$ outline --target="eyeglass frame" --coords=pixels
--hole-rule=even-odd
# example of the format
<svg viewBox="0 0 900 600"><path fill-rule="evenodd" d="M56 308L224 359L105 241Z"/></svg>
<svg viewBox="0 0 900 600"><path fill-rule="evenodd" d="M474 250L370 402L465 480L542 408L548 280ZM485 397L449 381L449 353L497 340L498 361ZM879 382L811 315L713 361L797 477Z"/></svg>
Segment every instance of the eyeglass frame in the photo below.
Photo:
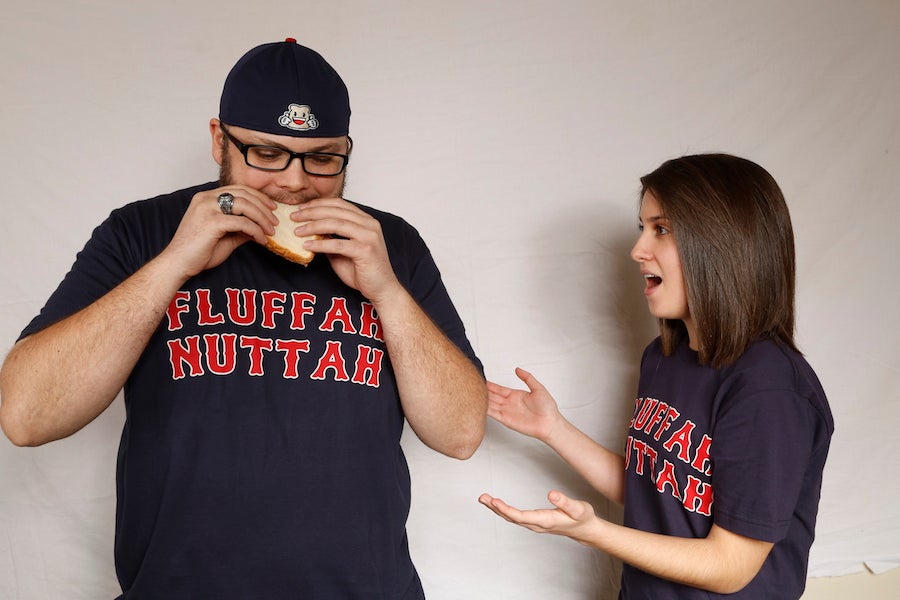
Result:
<svg viewBox="0 0 900 600"><path fill-rule="evenodd" d="M229 132L224 123L219 124L224 135L238 150L244 157L246 165L252 168L268 172L280 172L289 168L294 159L299 159L303 170L306 174L317 177L335 177L342 174L347 166L352 148L352 138L348 137L348 150L346 154L320 151L308 152L294 152L284 147L265 144L247 144L237 139ZM250 150L256 148L262 148L280 151L289 154L289 159L284 167L275 169L256 166L249 162L248 154ZM342 157L342 165L339 171L333 174L312 173L306 168L305 158L310 155L319 155Z"/></svg>

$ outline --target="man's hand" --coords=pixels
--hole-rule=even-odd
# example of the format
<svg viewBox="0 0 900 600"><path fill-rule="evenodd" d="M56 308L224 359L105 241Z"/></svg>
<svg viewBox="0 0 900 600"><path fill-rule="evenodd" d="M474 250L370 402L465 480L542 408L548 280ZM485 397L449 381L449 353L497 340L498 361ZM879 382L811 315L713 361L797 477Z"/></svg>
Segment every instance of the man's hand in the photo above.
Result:
<svg viewBox="0 0 900 600"><path fill-rule="evenodd" d="M0 370L0 387L3 397L0 425L13 443L20 445L38 445L70 435L83 427L108 407L127 380L159 323L174 294L186 280L202 271L219 265L239 246L251 240L264 244L266 233L274 233L274 202L262 193L244 186L227 186L195 194L171 241L161 253L107 293L85 308L18 342ZM231 215L225 215L219 207L218 196L225 191L235 196ZM91 356L91 369L84 368L84 356Z"/></svg>
<svg viewBox="0 0 900 600"><path fill-rule="evenodd" d="M321 235L324 239L307 241L304 246L311 251L327 255L335 272L345 284L359 291L377 307L402 290L402 286L395 276L388 254L380 223L374 218L349 202L340 198L319 198L297 206L299 214L293 219L307 222L296 230L298 235Z"/></svg>
<svg viewBox="0 0 900 600"><path fill-rule="evenodd" d="M181 265L183 278L187 279L203 271L219 265L238 247L250 240L265 244L267 235L273 235L277 220L271 211L276 207L275 202L261 192L245 186L231 185L197 193L193 198L172 240L164 251L176 264ZM219 207L218 196L226 192L235 196L231 215L225 215Z"/></svg>

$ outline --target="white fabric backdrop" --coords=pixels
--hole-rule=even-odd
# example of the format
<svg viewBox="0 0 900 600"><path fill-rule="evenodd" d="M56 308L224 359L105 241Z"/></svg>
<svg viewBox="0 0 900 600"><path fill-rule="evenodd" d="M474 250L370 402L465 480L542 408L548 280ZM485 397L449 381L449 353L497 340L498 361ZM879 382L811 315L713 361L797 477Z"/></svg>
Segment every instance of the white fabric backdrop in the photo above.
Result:
<svg viewBox="0 0 900 600"><path fill-rule="evenodd" d="M675 0L646 2L524 0L516 3L407 1L302 3L281 1L60 0L36 3L4 2L0 33L0 116L3 219L0 225L0 351L5 352L55 287L96 224L118 205L216 177L207 131L227 69L253 45L292 36L323 53L343 75L351 92L355 146L347 197L406 216L429 242L491 379L513 385L515 365L531 369L547 384L571 419L601 442L621 448L632 404L638 356L655 332L641 293L643 284L627 254L636 234L637 179L666 159L686 153L722 150L751 158L769 169L782 186L792 210L799 256L799 340L830 396L837 427L826 475L810 575L832 575L900 565L900 487L890 460L899 453L895 424L900 420L896 192L900 130L900 4L892 0L732 2ZM410 533L412 550L430 598L573 599L610 597L619 566L608 557L564 539L533 534L501 521L475 502L485 490L523 507L544 506L551 486L594 501L600 514L619 517L543 446L491 424L484 444L473 459L461 463L434 454L409 434L404 440L414 480ZM102 417L69 439L30 450L0 440L0 598L111 598L118 592L112 562L115 454L124 411L119 399Z"/></svg>

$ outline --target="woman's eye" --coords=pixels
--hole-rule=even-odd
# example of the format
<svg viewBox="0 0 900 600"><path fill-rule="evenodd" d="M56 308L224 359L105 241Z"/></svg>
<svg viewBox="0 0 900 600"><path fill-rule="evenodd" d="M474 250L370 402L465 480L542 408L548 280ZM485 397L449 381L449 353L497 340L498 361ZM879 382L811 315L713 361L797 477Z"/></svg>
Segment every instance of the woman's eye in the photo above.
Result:
<svg viewBox="0 0 900 600"><path fill-rule="evenodd" d="M669 230L665 227L661 226L657 226L657 230L658 234L663 235L670 233Z"/></svg>

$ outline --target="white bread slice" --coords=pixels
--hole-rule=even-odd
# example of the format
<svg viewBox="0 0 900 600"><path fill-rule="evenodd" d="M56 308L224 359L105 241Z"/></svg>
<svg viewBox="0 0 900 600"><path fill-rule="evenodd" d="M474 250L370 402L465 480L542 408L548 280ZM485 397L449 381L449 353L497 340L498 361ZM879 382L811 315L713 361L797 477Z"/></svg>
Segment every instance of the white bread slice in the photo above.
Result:
<svg viewBox="0 0 900 600"><path fill-rule="evenodd" d="M316 254L303 247L303 241L310 239L322 239L321 235L315 235L299 237L293 231L300 223L291 220L290 215L297 210L297 206L280 203L276 202L277 208L273 211L279 221L274 235L267 237L266 247L273 252L293 262L306 266L313 260Z"/></svg>

